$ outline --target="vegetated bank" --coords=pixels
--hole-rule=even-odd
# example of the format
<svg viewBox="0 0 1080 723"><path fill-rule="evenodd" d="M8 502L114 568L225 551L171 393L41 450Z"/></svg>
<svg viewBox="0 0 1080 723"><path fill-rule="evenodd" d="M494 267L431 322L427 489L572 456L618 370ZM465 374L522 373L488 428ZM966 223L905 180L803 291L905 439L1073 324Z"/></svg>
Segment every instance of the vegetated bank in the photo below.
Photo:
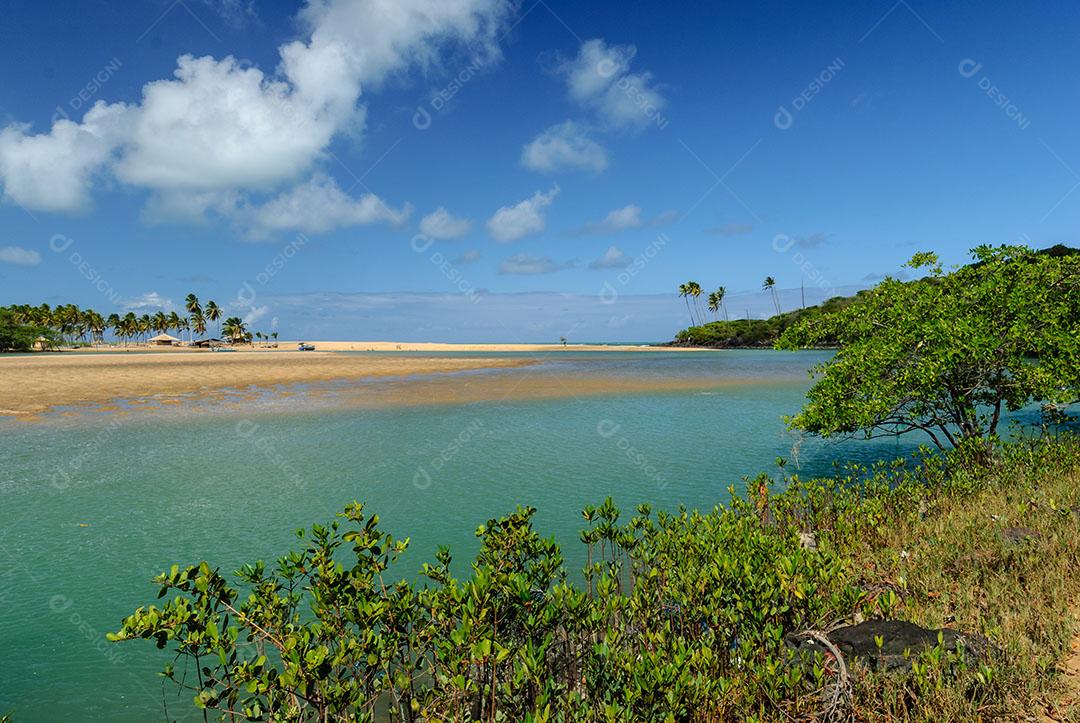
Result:
<svg viewBox="0 0 1080 723"><path fill-rule="evenodd" d="M1080 439L1049 435L1000 447L989 464L974 464L960 452L845 470L832 479L756 478L745 495L709 512L654 513L645 506L627 520L610 501L585 511L582 539L591 552L584 583L571 584L558 545L532 528L530 508L487 523L477 530L483 546L464 579L451 574L451 554L443 548L423 570L426 585L403 583L388 568L409 542L391 538L361 504L346 508L341 521L300 534L299 548L272 564L254 563L228 579L209 563L175 567L157 579L163 603L135 611L114 639L148 638L167 651L166 677L196 704L228 719L230 710L254 720L369 720L377 714L403 720L820 720L1016 720L1036 710L1075 715L1061 703L1069 691L1058 669L1077 627L1070 601L1080 595ZM879 620L907 621L927 629L880 625Z"/></svg>
<svg viewBox="0 0 1080 723"><path fill-rule="evenodd" d="M804 323L810 324L843 310L864 299L872 290L863 290L852 296L835 296L820 304L777 314L767 319L751 319L747 318L713 321L691 326L678 332L668 346L688 346L718 348L772 348L787 330ZM1050 259L1060 259L1080 254L1080 249L1058 244L1051 247L1033 252L1035 256ZM817 346L824 348L834 348L840 343L836 337L824 335L817 342ZM931 278L906 282L913 284L937 283ZM718 314L721 309L711 302L709 308ZM767 281L770 291L775 282L769 277ZM971 265L977 267L986 262L977 260Z"/></svg>
<svg viewBox="0 0 1080 723"><path fill-rule="evenodd" d="M701 325L692 326L678 332L669 346L685 346L719 348L772 348L784 332L798 323L836 312L850 305L866 292L860 292L854 296L846 297L840 296L831 298L821 304L775 315L767 319L749 319L717 320ZM824 340L821 347L836 346Z"/></svg>
<svg viewBox="0 0 1080 723"><path fill-rule="evenodd" d="M610 500L583 513L589 562L580 585L565 569L559 545L533 530L529 508L480 526L481 551L461 580L446 548L421 570L425 584L403 582L389 568L408 543L380 532L378 518L354 503L338 522L301 535L301 548L270 566L254 562L228 579L207 562L174 568L157 579L163 606L137 609L113 639L152 639L199 672L195 677L170 663L164 674L201 708L258 720L369 720L382 705L393 718L473 720L1016 720L1039 710L1076 717L1059 667L1077 623L1069 602L1080 596L1080 439L1060 430L1077 424L1068 412L1080 399L1080 257L1050 257L1019 246L974 248L976 263L947 273L932 253L915 254L909 265L931 274L917 283L887 279L838 311L807 317L784 333L777 345L798 349L835 338L838 352L816 369L817 380L790 426L818 436L922 434L939 449L916 458L847 469L833 478L806 480L784 474L748 481L745 493L708 512L655 513L644 505L627 521ZM1002 414L1028 409L1041 404L1043 423L1000 440Z"/></svg>

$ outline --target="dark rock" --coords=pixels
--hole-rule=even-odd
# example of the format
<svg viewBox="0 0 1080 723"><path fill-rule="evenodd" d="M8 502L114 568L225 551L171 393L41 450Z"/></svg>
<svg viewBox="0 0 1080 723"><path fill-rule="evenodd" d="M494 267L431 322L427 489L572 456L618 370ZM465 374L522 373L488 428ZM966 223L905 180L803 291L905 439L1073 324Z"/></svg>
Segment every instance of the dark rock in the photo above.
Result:
<svg viewBox="0 0 1080 723"><path fill-rule="evenodd" d="M989 641L980 635L963 633L947 628L938 630L924 628L906 621L890 620L871 620L853 626L841 627L826 634L850 666L855 659L875 670L896 670L910 668L910 660L921 653L937 646L940 632L945 650L956 652L962 644L966 661L972 663L984 657L990 645ZM788 642L797 646L800 652L828 652L822 644L812 639L798 640L793 636L788 636ZM879 651L876 640L879 636L883 643Z"/></svg>
<svg viewBox="0 0 1080 723"><path fill-rule="evenodd" d="M1040 533L1027 527L1008 527L1001 530L1001 535L1005 541L1012 543L1019 543L1029 539L1036 539L1042 536Z"/></svg>

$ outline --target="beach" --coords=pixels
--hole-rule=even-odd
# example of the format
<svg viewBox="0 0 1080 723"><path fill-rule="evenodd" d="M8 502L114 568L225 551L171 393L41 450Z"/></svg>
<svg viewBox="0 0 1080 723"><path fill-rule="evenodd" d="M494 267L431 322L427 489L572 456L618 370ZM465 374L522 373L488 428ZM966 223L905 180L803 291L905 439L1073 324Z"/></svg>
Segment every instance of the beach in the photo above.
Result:
<svg viewBox="0 0 1080 723"><path fill-rule="evenodd" d="M110 347L28 355L0 357L0 416L29 419L60 407L88 407L113 410L109 405L121 401L131 404L173 404L230 390L286 392L289 385L320 383L394 377L393 383L379 387L335 387L334 392L348 406L369 406L464 403L496 399L536 399L640 391L670 391L710 385L708 381L689 379L627 379L547 373L521 378L470 376L449 383L438 374L529 367L547 358L560 358L564 352L659 352L685 351L659 347L576 345L400 343L398 342L313 342L316 352L295 352L295 342L279 342L279 348L243 347L229 354L182 347ZM402 352L371 355L339 353L351 351ZM407 356L404 352L430 352L438 357Z"/></svg>
<svg viewBox="0 0 1080 723"><path fill-rule="evenodd" d="M414 352L512 352L527 353L608 351L613 352L656 352L673 351L671 347L620 344L616 345L590 344L563 344L486 343L474 343L397 342L391 341L322 341L312 342L318 350L333 351L364 351L387 352L393 351ZM297 341L279 342L282 348L295 348ZM701 349L690 348L685 351L701 351Z"/></svg>
<svg viewBox="0 0 1080 723"><path fill-rule="evenodd" d="M497 353L513 352L524 353L575 352L627 352L709 351L699 347L669 347L665 346L618 344L585 344L475 343L413 342L379 341L304 341L315 346L317 351L418 352L431 352L446 353L463 352L474 353L478 352ZM65 349L64 352L93 353L136 353L157 352L166 353L189 352L208 352L210 349L194 349L183 346L163 346L159 347L102 345L75 349ZM244 345L235 347L239 350L262 352L295 350L300 340L288 341L278 340L276 349L265 342L255 342L253 346Z"/></svg>
<svg viewBox="0 0 1080 723"><path fill-rule="evenodd" d="M43 353L30 356L0 357L0 415L26 416L39 414L59 406L101 404L120 399L131 400L159 399L219 390L381 377L425 375L483 369L519 367L534 363L531 359L473 357L465 358L371 357L324 352L305 352L264 350L259 352L214 353L171 349L168 353L118 354Z"/></svg>

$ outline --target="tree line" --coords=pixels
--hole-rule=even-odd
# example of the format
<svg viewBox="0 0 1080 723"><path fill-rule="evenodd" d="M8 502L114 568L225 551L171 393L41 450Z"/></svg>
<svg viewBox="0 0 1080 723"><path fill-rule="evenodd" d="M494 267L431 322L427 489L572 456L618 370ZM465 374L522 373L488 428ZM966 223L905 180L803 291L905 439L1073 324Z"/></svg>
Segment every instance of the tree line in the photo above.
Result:
<svg viewBox="0 0 1080 723"><path fill-rule="evenodd" d="M83 309L74 304L51 306L45 302L39 305L19 304L0 307L0 350L29 350L36 346L55 347L59 345L104 344L106 332L111 331L117 341L124 345L147 343L151 335L175 332L181 339L186 333L189 344L207 333L207 328L217 321L218 337L233 343L248 343L254 339L277 340L278 333L249 332L247 323L239 316L225 317L225 311L212 299L203 306L195 294L189 292L184 303L184 313L160 310L153 314L138 315L133 311L104 315L90 308Z"/></svg>
<svg viewBox="0 0 1080 723"><path fill-rule="evenodd" d="M701 305L701 299L704 293L700 284L695 281L689 281L680 285L678 289L680 298L684 299L692 326L700 326L707 323L704 311ZM730 321L725 301L727 294L725 286L719 286L716 290L708 294L706 298L708 310L716 317L722 314L725 321ZM776 282L773 277L768 276L763 281L762 290L770 292L777 316L781 314L781 308L775 288Z"/></svg>

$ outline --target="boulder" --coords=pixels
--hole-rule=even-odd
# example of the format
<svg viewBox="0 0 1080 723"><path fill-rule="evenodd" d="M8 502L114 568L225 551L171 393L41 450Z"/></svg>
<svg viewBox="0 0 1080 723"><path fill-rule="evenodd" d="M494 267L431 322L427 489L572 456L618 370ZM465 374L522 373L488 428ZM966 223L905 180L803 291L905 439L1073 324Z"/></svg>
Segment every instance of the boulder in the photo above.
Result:
<svg viewBox="0 0 1080 723"><path fill-rule="evenodd" d="M965 657L970 664L984 657L990 644L988 640L980 635L964 633L949 629L928 629L907 621L891 620L869 620L856 625L838 628L828 633L827 637L839 651L849 665L855 659L875 670L896 670L910 668L910 659L937 645L940 632L945 649L956 652L962 644ZM797 641L796 636L788 636L788 643L797 645L799 652L827 652L825 646L812 639ZM883 644L879 649L875 638L880 638Z"/></svg>

